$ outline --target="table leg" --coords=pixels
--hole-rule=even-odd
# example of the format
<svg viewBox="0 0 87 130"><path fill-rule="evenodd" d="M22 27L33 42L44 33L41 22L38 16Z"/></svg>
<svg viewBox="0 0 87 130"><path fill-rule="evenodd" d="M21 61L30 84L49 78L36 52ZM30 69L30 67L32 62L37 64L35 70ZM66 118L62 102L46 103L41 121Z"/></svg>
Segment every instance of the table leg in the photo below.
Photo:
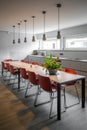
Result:
<svg viewBox="0 0 87 130"><path fill-rule="evenodd" d="M18 89L20 89L20 69L18 69L19 73L18 71Z"/></svg>
<svg viewBox="0 0 87 130"><path fill-rule="evenodd" d="M2 77L3 75L3 66L2 68Z"/></svg>
<svg viewBox="0 0 87 130"><path fill-rule="evenodd" d="M61 120L61 87L58 83L57 96L57 120Z"/></svg>
<svg viewBox="0 0 87 130"><path fill-rule="evenodd" d="M86 78L82 79L82 108L85 108L85 79Z"/></svg>

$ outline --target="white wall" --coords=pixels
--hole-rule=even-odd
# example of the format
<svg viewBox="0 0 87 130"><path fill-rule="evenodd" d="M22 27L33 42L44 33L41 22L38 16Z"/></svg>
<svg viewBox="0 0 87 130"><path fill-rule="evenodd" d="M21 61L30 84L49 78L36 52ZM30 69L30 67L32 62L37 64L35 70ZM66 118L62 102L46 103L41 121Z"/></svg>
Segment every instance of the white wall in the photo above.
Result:
<svg viewBox="0 0 87 130"><path fill-rule="evenodd" d="M16 34L16 42L13 46L12 40L13 42L13 35L12 33L4 32L0 31L0 62L7 58L12 58L14 60L19 60L24 58L28 55L32 53L33 50L37 50L39 46L37 42L33 43L31 41L31 35L29 34L27 34L27 39L28 37L27 43L24 43L24 34L21 34L21 44L18 44L17 40L18 38L18 34ZM61 30L62 39L63 37L67 37L71 35L83 35L85 34L86 36L87 32L87 25L81 25L83 26L79 26L66 29ZM68 51L63 51L63 55L64 53L63 57L67 57L66 56L70 58L76 57L76 58L87 59L87 51L80 52L72 51L74 52L70 51L72 52ZM58 31L52 31L54 32L47 33L47 37L52 37L56 36L56 32ZM41 38L42 38L42 33L41 35L37 35L38 39ZM57 51L56 52L57 54Z"/></svg>
<svg viewBox="0 0 87 130"><path fill-rule="evenodd" d="M11 58L14 60L19 60L24 59L27 55L31 54L34 49L38 49L38 42L32 43L31 41L31 37L30 33L28 36L27 34L27 43L24 43L24 34L21 34L21 42L22 43L18 44L17 39L18 39L18 35L16 34L15 38L16 37L15 41L16 39L16 43L14 44L12 43L13 39L13 35L12 33L4 32L0 31L0 62L4 60L4 59Z"/></svg>
<svg viewBox="0 0 87 130"><path fill-rule="evenodd" d="M68 50L63 50L64 39L63 41L63 39L67 37L68 37L72 36L71 37L75 36L79 37L77 36L87 36L87 24L85 24L83 25L74 27L63 29L61 31L61 48L62 46L61 51L55 50L49 50L51 51L46 50L46 54L49 55L51 53L56 56L57 55L59 55L62 57L70 58L74 58L75 60L75 58L82 59L87 59L87 50L83 51L85 50L81 51L71 50L72 51ZM57 31L54 31L46 33L48 39L49 38L56 37L57 33ZM40 34L39 33L38 38L41 38L42 36L42 34ZM63 55L61 55L60 54L62 51L63 53Z"/></svg>

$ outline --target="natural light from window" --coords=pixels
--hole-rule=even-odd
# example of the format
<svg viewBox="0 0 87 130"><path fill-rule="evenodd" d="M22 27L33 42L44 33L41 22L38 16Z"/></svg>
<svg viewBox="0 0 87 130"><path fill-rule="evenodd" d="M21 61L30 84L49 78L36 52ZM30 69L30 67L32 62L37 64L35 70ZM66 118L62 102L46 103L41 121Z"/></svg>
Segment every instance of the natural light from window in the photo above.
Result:
<svg viewBox="0 0 87 130"><path fill-rule="evenodd" d="M65 41L65 49L74 49L81 50L86 49L87 51L87 37L82 37L84 38L67 38Z"/></svg>
<svg viewBox="0 0 87 130"><path fill-rule="evenodd" d="M56 50L60 50L60 39L59 41L56 39L49 39L45 41L41 41L40 46L40 48L44 50L44 49L47 50L51 50L52 49L53 50L58 49Z"/></svg>

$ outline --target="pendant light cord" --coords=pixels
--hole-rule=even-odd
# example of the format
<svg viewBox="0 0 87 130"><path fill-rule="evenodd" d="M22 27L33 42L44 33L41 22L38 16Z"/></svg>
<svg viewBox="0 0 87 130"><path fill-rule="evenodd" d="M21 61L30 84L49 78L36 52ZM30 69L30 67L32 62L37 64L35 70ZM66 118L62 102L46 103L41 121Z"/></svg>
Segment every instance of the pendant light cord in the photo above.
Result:
<svg viewBox="0 0 87 130"><path fill-rule="evenodd" d="M44 35L45 33L45 12L44 14Z"/></svg>
<svg viewBox="0 0 87 130"><path fill-rule="evenodd" d="M60 30L60 19L59 18L60 18L59 14L60 16L59 8L58 6L58 31Z"/></svg>
<svg viewBox="0 0 87 130"><path fill-rule="evenodd" d="M25 39L26 37L26 24L27 20L24 20L25 24Z"/></svg>
<svg viewBox="0 0 87 130"><path fill-rule="evenodd" d="M33 18L33 37L34 35L34 16Z"/></svg>
<svg viewBox="0 0 87 130"><path fill-rule="evenodd" d="M44 17L44 35L45 33L45 17L46 11L42 11L42 12L44 16L43 19Z"/></svg>
<svg viewBox="0 0 87 130"><path fill-rule="evenodd" d="M60 29L60 10L61 4L59 4L61 3L57 4L58 12L58 32Z"/></svg>
<svg viewBox="0 0 87 130"><path fill-rule="evenodd" d="M15 41L15 25L13 25L13 37Z"/></svg>
<svg viewBox="0 0 87 130"><path fill-rule="evenodd" d="M18 23L19 31L19 39L20 37L20 23Z"/></svg>

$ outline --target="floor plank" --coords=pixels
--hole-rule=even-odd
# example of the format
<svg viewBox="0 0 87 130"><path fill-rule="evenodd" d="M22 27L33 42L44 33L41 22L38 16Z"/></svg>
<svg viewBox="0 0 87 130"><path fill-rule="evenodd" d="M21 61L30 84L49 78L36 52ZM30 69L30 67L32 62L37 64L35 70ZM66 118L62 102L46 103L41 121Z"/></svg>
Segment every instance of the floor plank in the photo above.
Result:
<svg viewBox="0 0 87 130"><path fill-rule="evenodd" d="M22 90L18 91L17 88L13 90L12 87L13 86L7 86L5 81L5 84L2 79L0 82L0 130L87 130L87 100L86 103L86 108L84 109L81 108L81 104L71 108L66 111L67 112L62 113L62 119L61 121L57 121L56 118L50 119L48 117L49 112L50 104L43 105L39 107L34 107L33 103L34 103L35 96L27 97L29 98L24 98L24 96L25 90ZM39 102L48 98L49 97L45 97L47 96L43 94L43 96L39 98ZM55 99L54 104L53 113L57 112L56 111L56 101ZM72 96L68 95L70 96L70 101L72 101L73 96L71 95ZM34 91L36 91L35 89Z"/></svg>

